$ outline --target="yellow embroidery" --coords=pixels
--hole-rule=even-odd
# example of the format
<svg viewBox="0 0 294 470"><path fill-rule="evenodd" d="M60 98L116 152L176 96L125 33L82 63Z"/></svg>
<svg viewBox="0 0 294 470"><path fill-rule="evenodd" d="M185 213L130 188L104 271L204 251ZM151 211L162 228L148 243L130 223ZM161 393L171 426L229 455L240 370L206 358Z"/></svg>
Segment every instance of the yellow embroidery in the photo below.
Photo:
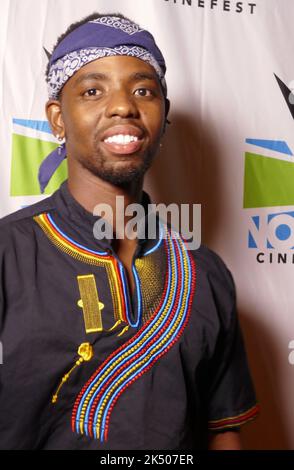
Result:
<svg viewBox="0 0 294 470"><path fill-rule="evenodd" d="M166 277L166 264L167 262L164 250L158 250L146 256L144 256L135 260L135 266L140 279L142 299L142 308L143 316L142 314L143 323L147 322L153 313L158 307L162 299L162 291L163 293Z"/></svg>
<svg viewBox="0 0 294 470"><path fill-rule="evenodd" d="M82 307L83 311L85 327L86 333L98 332L103 330L101 311L102 304L99 301L94 275L84 275L82 276L77 276L78 284L81 297L81 301L78 302L78 305Z"/></svg>
<svg viewBox="0 0 294 470"><path fill-rule="evenodd" d="M112 327L107 330L108 331L112 331L118 327L122 322L123 324L123 321L122 320L118 320Z"/></svg>
<svg viewBox="0 0 294 470"><path fill-rule="evenodd" d="M78 352L79 355L84 361L88 361L92 359L94 353L93 352L93 348L91 344L89 343L82 343L79 347Z"/></svg>
<svg viewBox="0 0 294 470"><path fill-rule="evenodd" d="M129 326L128 324L127 326L125 326L121 332L117 335L119 337L123 335L127 330L128 332Z"/></svg>
<svg viewBox="0 0 294 470"><path fill-rule="evenodd" d="M78 350L78 354L80 357L75 363L75 365L63 376L61 381L55 393L52 397L51 401L54 405L57 401L60 390L64 384L69 378L69 377L74 370L85 361L90 361L92 358L94 353L93 352L93 348L91 344L89 343L83 343L79 346Z"/></svg>
<svg viewBox="0 0 294 470"><path fill-rule="evenodd" d="M79 299L77 303L77 305L81 308L83 308L83 303L82 299ZM101 310L103 309L105 305L101 302L99 302L99 306Z"/></svg>

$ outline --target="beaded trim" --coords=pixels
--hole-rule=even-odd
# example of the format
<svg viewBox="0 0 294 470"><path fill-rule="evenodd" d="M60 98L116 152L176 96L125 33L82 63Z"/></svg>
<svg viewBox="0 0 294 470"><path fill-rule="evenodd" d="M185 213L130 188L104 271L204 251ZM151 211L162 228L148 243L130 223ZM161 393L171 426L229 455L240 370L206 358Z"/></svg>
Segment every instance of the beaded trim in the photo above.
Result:
<svg viewBox="0 0 294 470"><path fill-rule="evenodd" d="M174 233L166 232L165 246L168 262L168 273L161 303L148 322L139 330L137 334L110 355L101 365L81 390L74 405L72 416L72 431L98 439L102 442L108 440L109 424L111 415L118 399L125 390L151 368L180 338L186 326L190 316L192 299L194 294L196 277L194 262L181 239Z"/></svg>

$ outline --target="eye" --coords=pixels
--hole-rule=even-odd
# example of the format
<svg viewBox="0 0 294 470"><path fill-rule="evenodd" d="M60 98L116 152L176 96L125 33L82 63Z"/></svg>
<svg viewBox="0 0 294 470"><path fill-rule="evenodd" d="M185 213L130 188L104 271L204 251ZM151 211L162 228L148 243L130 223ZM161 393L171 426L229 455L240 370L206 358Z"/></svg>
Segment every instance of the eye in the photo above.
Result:
<svg viewBox="0 0 294 470"><path fill-rule="evenodd" d="M89 89L83 94L88 97L92 96L96 97L100 95L101 93L101 91L95 88L91 88L93 89Z"/></svg>
<svg viewBox="0 0 294 470"><path fill-rule="evenodd" d="M153 96L153 92L149 89L145 88L140 88L136 90L135 90L134 94L137 96L144 97L148 97Z"/></svg>

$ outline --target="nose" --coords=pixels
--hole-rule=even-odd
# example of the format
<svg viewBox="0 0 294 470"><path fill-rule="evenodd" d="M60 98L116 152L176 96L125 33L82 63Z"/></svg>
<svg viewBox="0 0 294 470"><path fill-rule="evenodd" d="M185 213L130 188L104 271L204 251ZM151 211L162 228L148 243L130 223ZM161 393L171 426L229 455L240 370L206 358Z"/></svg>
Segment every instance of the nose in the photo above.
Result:
<svg viewBox="0 0 294 470"><path fill-rule="evenodd" d="M128 92L123 90L117 90L116 92L112 92L107 105L106 112L106 116L109 118L117 116L123 118L137 118L139 115L139 111L137 106L135 102L135 97Z"/></svg>

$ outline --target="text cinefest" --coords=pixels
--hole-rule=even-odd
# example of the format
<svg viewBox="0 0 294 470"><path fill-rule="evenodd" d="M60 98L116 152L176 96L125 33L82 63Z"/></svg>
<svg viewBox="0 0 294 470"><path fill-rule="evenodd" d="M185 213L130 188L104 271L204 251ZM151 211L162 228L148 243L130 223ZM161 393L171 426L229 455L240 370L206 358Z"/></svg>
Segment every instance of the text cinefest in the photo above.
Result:
<svg viewBox="0 0 294 470"><path fill-rule="evenodd" d="M238 13L247 12L254 15L257 4L252 2L253 3L248 3L240 1L224 0L164 0L175 4L179 4L191 6L196 6L200 8L204 8L213 10L214 9L220 9L227 12L234 12Z"/></svg>

